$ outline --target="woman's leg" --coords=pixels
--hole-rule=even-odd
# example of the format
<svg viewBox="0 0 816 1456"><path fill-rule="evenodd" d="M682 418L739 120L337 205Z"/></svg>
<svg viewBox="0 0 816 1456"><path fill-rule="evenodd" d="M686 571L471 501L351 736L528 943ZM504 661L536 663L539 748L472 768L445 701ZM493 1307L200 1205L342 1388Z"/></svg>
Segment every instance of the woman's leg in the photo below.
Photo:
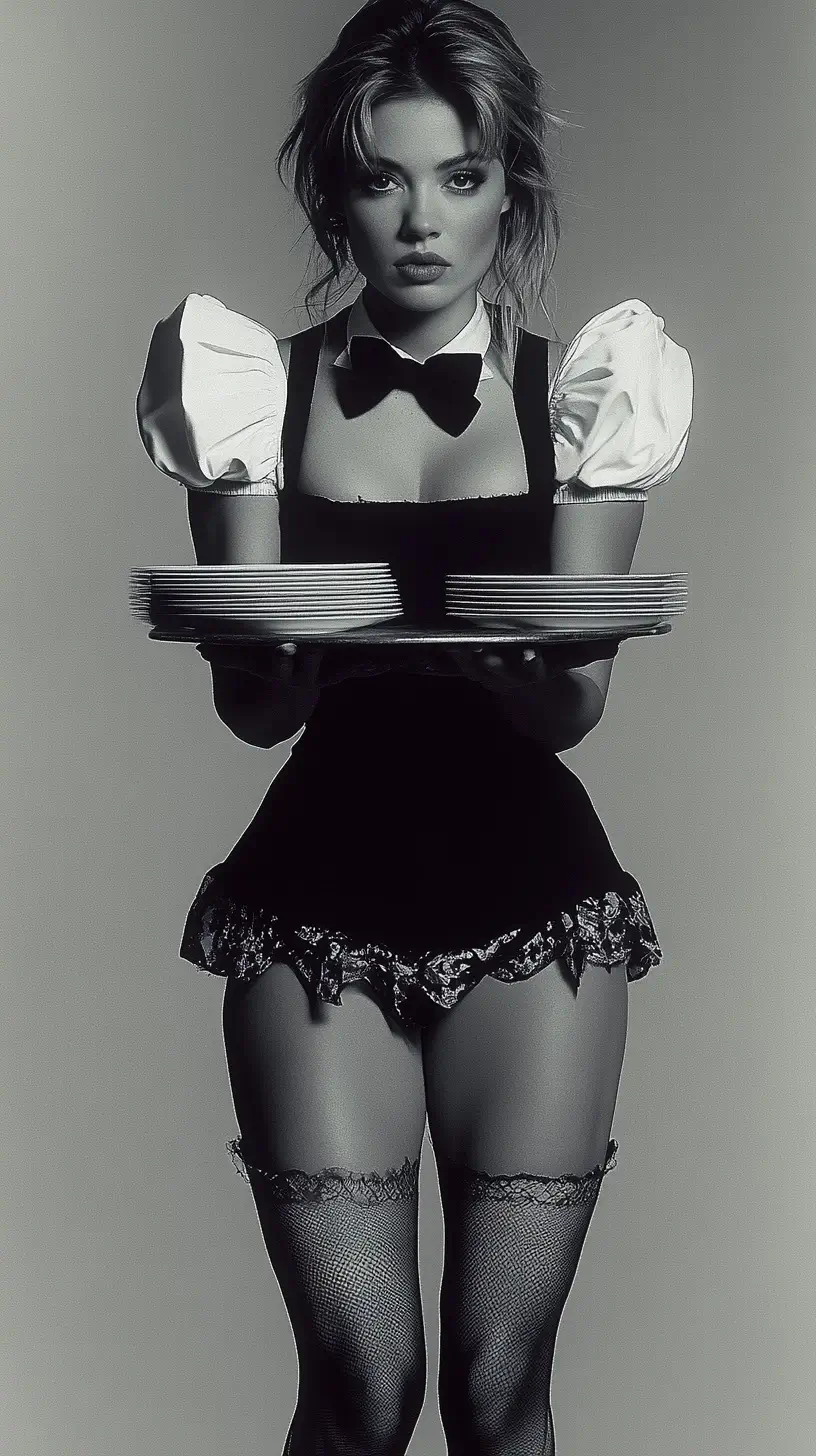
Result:
<svg viewBox="0 0 816 1456"><path fill-rule="evenodd" d="M298 1400L284 1451L294 1456L403 1456L422 1407L426 1381L426 1355L417 1260L418 1170L425 1120L421 1043L394 1028L361 982L343 989L341 1007L314 1000L291 968L278 963L249 985L228 981L223 1010L225 1049L240 1137L230 1149L251 1185L264 1241L292 1324L299 1362Z"/></svg>
<svg viewBox="0 0 816 1456"><path fill-rule="evenodd" d="M523 982L507 984L487 976L449 1013L422 1033L429 1130L437 1159L445 1224L445 1259L440 1301L440 1410L450 1456L555 1456L555 1436L550 1403L550 1384L557 1329L575 1273L604 1172L615 1161L610 1132L624 1055L628 1015L628 985L624 966L587 966L577 993L558 959Z"/></svg>

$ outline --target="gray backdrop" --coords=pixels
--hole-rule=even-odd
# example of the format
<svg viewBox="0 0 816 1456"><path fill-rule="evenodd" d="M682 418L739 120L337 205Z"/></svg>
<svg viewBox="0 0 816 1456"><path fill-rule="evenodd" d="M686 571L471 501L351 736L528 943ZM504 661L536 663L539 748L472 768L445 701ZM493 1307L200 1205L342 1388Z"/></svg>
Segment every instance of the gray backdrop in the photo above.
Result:
<svg viewBox="0 0 816 1456"><path fill-rule="evenodd" d="M183 918L204 871L230 848L257 806L281 756L241 745L213 714L208 667L185 645L152 643L128 612L129 567L193 561L182 490L150 464L138 439L133 408L152 325L190 291L210 292L281 333L302 327L300 225L272 171L295 82L324 52L353 8L346 0L309 5L90 1L9 7L1 88L13 141L2 161L13 286L5 308L2 644L5 685L3 1122L4 1338L9 1456L202 1456L280 1451L296 1397L296 1360L287 1316L262 1246L251 1196L223 1147L236 1130L219 1029L222 985L176 957ZM666 638L623 646L603 723L566 761L584 778L621 860L640 880L659 930L665 962L631 990L629 1042L615 1121L619 1166L604 1184L558 1339L553 1397L562 1456L804 1456L814 1448L813 1076L813 572L814 122L811 91L816 23L810 4L574 0L570 6L499 0L495 7L551 82L554 105L576 124L565 134L565 232L556 266L558 330L566 339L595 312L634 295L649 303L693 357L696 419L680 471L650 499L634 571L689 570L692 611ZM410 1450L422 1456L443 1451L435 1396L436 1308L442 1241L433 1158L423 1159L421 1249L429 1349L429 1401Z"/></svg>

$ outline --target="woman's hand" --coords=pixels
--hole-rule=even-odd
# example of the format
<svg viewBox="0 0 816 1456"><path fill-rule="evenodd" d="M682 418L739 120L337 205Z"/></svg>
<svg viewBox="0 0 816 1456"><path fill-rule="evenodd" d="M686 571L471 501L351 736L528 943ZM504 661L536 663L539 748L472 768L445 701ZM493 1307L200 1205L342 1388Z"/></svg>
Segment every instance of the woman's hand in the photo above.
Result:
<svg viewBox="0 0 816 1456"><path fill-rule="evenodd" d="M517 693L521 689L541 684L573 668L614 657L620 647L620 639L615 638L581 642L550 643L536 646L498 643L495 647L452 647L447 649L464 675L499 693Z"/></svg>
<svg viewBox="0 0 816 1456"><path fill-rule="evenodd" d="M498 693L512 693L544 683L569 669L616 656L620 639L597 639L590 642L551 643L537 646L498 643L489 647L450 647L425 653L407 653L401 662L390 661L391 654L364 655L339 648L335 653L291 641L280 643L200 643L195 648L212 665L230 668L284 688L315 689L353 678L376 676L397 666L403 670L444 674L444 656L452 658L457 671Z"/></svg>
<svg viewBox="0 0 816 1456"><path fill-rule="evenodd" d="M551 670L538 649L531 647L500 645L493 647L453 647L448 650L464 675L496 692L513 693L520 689L547 681L551 675Z"/></svg>
<svg viewBox="0 0 816 1456"><path fill-rule="evenodd" d="M320 688L355 678L375 676L391 669L388 659L383 653L378 657L367 656L358 650L342 648L309 647L290 641L281 643L257 644L200 644L196 647L201 656L213 664L248 673L266 682L272 682L280 686Z"/></svg>
<svg viewBox="0 0 816 1456"><path fill-rule="evenodd" d="M279 643L203 643L197 644L196 649L202 657L213 665L246 673L262 681L285 687L314 689L319 686L319 677L324 648L302 647L293 641Z"/></svg>

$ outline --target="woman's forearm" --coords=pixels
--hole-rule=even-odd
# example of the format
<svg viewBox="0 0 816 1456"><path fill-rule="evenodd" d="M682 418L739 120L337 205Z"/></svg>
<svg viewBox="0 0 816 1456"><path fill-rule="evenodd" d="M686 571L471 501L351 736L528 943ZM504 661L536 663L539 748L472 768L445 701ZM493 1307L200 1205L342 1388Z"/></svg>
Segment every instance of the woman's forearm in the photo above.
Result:
<svg viewBox="0 0 816 1456"><path fill-rule="evenodd" d="M319 698L319 688L283 685L232 668L212 665L214 707L218 716L236 737L253 746L271 748L296 734L312 714Z"/></svg>
<svg viewBox="0 0 816 1456"><path fill-rule="evenodd" d="M232 668L212 665L214 707L219 717L236 737L253 746L271 748L293 736L308 721L318 702L321 688L278 684ZM575 746L600 722L604 705L603 695L595 682L578 670L566 670L541 683L492 694L499 711L521 732L558 753Z"/></svg>
<svg viewBox="0 0 816 1456"><path fill-rule="evenodd" d="M558 752L574 747L597 725L603 713L604 698L596 683L578 670L568 670L557 674L543 682L511 692L496 692L495 698L501 712L519 731Z"/></svg>

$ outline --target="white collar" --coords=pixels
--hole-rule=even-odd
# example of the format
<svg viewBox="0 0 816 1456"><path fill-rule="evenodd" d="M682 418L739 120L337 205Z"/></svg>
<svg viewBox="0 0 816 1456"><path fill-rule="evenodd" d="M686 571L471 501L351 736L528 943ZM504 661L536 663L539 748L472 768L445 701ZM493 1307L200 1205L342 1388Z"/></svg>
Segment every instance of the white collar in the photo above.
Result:
<svg viewBox="0 0 816 1456"><path fill-rule="evenodd" d="M486 363L485 355L491 340L491 324L482 295L477 294L476 307L470 320L454 338L434 353L446 353L477 352L482 355L482 369L479 382L493 377L493 372ZM384 338L373 323L365 306L362 291L355 299L348 316L346 330L347 346L334 361L336 367L351 368L348 346L354 334ZM390 345L401 358L409 359L413 357L394 343Z"/></svg>

